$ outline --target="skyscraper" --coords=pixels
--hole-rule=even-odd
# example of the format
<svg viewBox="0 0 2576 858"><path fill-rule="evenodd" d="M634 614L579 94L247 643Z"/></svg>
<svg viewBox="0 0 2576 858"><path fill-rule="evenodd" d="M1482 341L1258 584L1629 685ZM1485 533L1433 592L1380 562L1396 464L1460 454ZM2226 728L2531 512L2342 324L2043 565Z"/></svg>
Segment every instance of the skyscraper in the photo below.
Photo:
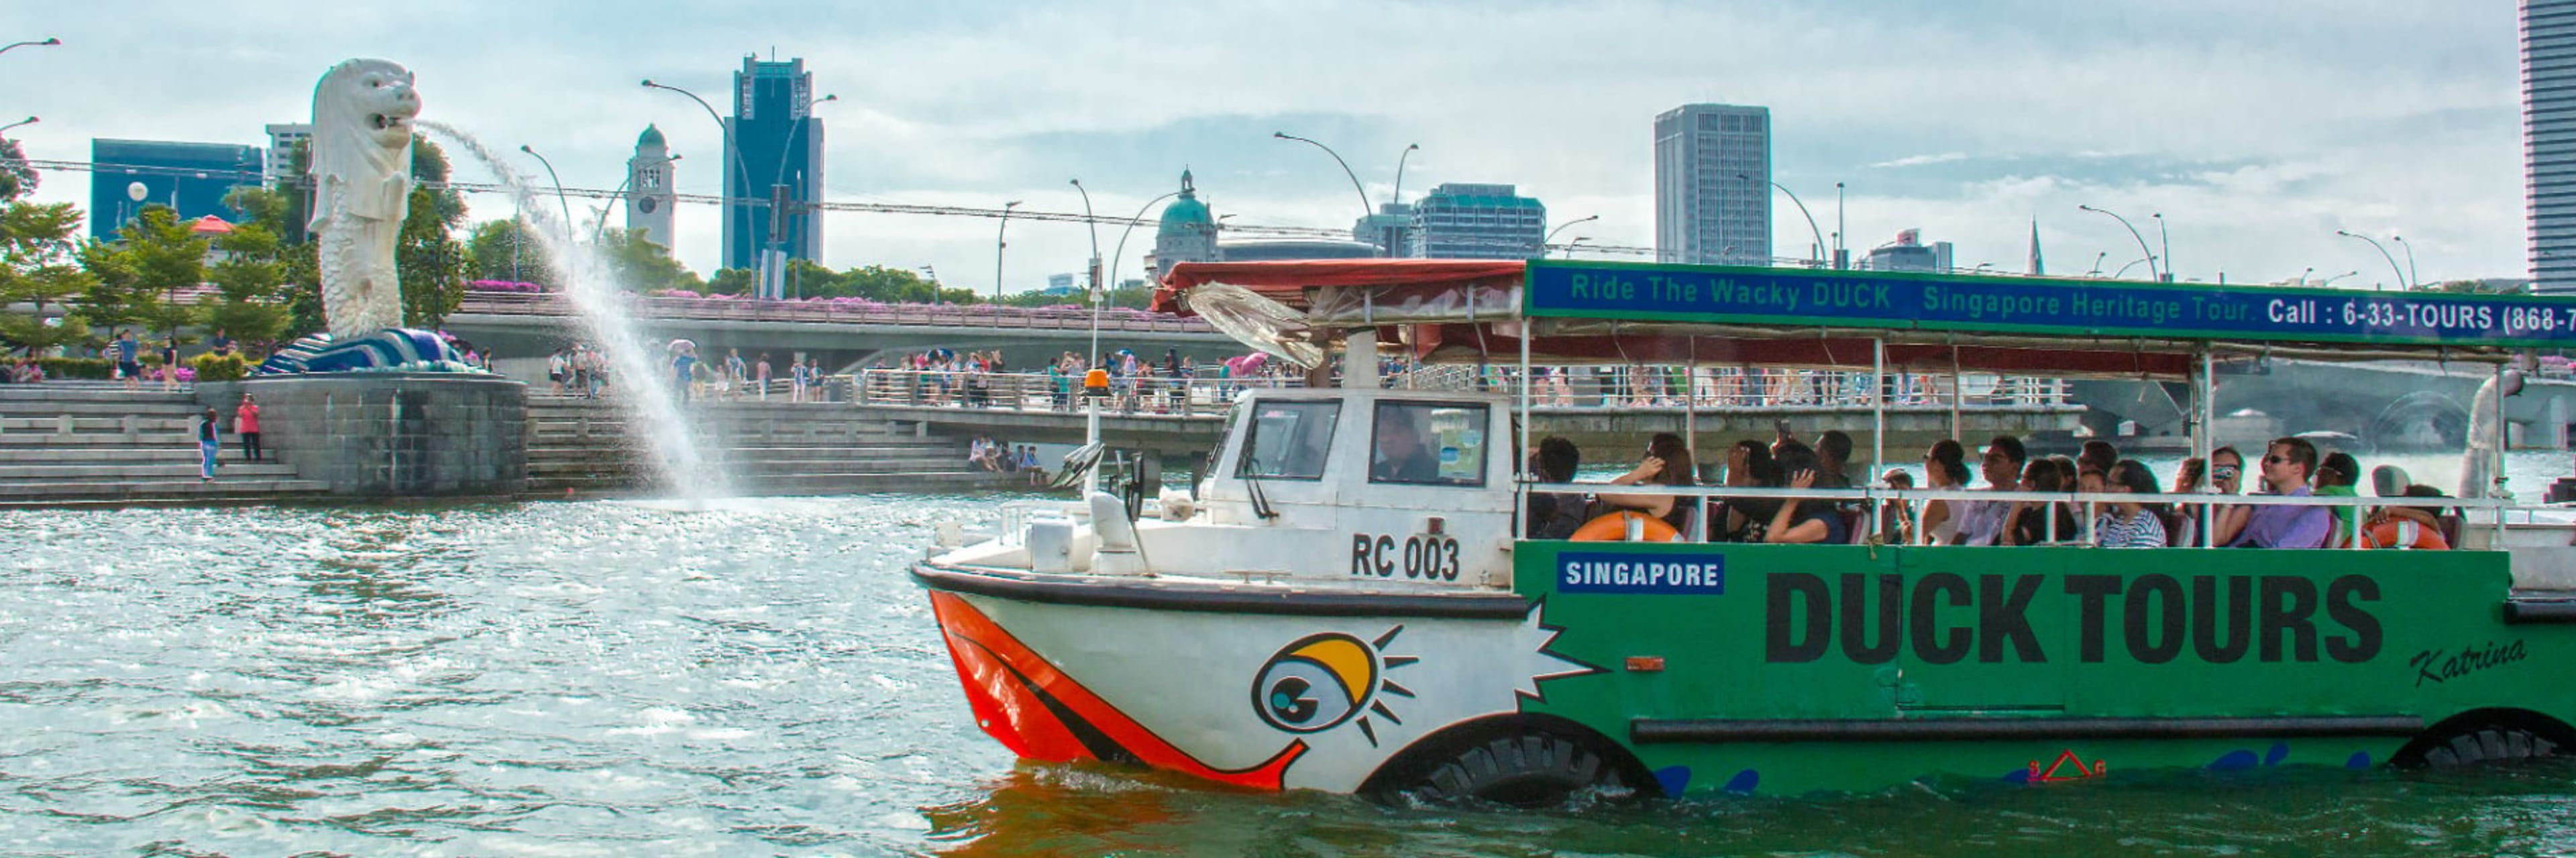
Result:
<svg viewBox="0 0 2576 858"><path fill-rule="evenodd" d="M1472 259L1526 259L1542 255L1542 244L1546 228L1546 212L1539 200L1518 195L1515 185L1448 183L1436 187L1413 205L1414 221L1412 256L1423 258Z"/></svg>
<svg viewBox="0 0 2576 858"><path fill-rule="evenodd" d="M759 268L769 276L765 291L776 295L785 259L814 259L821 248L821 219L810 205L822 198L824 133L821 122L810 115L813 99L812 77L799 58L784 62L763 61L748 55L734 78L734 116L729 119L731 151L724 162L727 169L723 264L732 268ZM765 255L772 264L760 264Z"/></svg>
<svg viewBox="0 0 2576 858"><path fill-rule="evenodd" d="M1654 121L1657 243L1658 261L1679 263L1765 265L1772 259L1770 125L1767 107L1691 103L1661 114Z"/></svg>
<svg viewBox="0 0 2576 858"><path fill-rule="evenodd" d="M2576 0L2522 0L2520 23L2525 157L2528 270L2537 292L2544 294L2576 294Z"/></svg>
<svg viewBox="0 0 2576 858"><path fill-rule="evenodd" d="M634 154L628 163L626 203L626 228L643 230L645 239L666 249L673 248L674 235L675 167L664 134L650 124L639 137Z"/></svg>

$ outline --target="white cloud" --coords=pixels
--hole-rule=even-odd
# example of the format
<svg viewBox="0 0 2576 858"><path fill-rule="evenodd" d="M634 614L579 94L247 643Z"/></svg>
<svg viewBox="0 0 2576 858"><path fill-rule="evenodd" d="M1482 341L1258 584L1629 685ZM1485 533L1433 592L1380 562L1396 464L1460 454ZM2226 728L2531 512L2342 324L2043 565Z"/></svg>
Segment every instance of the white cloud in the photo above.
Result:
<svg viewBox="0 0 2576 858"><path fill-rule="evenodd" d="M1900 168L1944 163L1967 160L1969 156L1964 152L1953 151L1939 154L1916 155L1875 163L1868 165L1871 169Z"/></svg>

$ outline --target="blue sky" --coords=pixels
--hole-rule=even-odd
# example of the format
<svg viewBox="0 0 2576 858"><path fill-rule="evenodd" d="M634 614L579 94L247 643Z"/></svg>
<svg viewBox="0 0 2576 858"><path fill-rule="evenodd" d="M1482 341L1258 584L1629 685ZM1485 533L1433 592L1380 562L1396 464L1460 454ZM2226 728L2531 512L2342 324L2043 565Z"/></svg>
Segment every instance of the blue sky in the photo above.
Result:
<svg viewBox="0 0 2576 858"><path fill-rule="evenodd" d="M1268 135L1280 129L1333 144L1381 201L1405 144L1420 143L1403 180L1408 198L1444 181L1517 183L1561 220L1600 215L1574 231L1602 244L1652 244L1651 117L1694 100L1760 104L1773 109L1775 178L1799 193L1831 232L1838 181L1852 244L1865 249L1910 226L1958 245L1958 262L2020 268L2035 217L2054 271L2082 273L2102 253L2112 268L2140 254L2124 229L2076 205L2166 216L2180 277L2263 281L2360 271L2345 284L2393 279L2376 252L2333 231L2406 235L2427 278L2517 276L2524 266L2514 4L2299 0L2118 2L1393 2L1209 3L507 2L210 4L138 0L114 7L0 8L0 42L59 35L67 44L0 55L0 114L45 117L17 133L37 158L85 159L93 136L262 143L260 125L304 117L314 80L341 58L382 56L415 69L429 117L467 129L505 151L525 142L549 154L570 186L614 187L638 130L657 122L682 154L681 190L712 193L720 134L693 103L636 86L646 76L719 98L744 52L804 57L824 94L832 200L1081 209L1067 178L1081 177L1102 213L1127 214L1192 168L1205 197L1237 223L1347 228L1360 204L1330 158ZM951 284L991 287L992 221L836 213L826 224L826 264L934 265ZM1013 223L1007 288L1019 290L1080 266L1090 239L1079 225ZM716 211L684 206L677 255L704 274L719 254ZM1775 253L1801 256L1810 243L1806 222L1784 198L1775 205ZM86 176L50 175L44 199L85 200ZM477 199L476 218L507 217L506 199Z"/></svg>

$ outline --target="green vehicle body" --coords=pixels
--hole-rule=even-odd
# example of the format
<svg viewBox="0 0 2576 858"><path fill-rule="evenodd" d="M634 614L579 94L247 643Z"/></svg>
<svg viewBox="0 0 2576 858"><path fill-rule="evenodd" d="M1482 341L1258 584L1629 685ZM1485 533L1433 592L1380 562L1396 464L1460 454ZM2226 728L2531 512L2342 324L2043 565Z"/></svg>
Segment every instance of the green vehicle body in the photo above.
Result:
<svg viewBox="0 0 2576 858"><path fill-rule="evenodd" d="M2576 628L2552 623L2551 602L2515 603L2504 551L2107 550L2071 547L1907 547L1525 542L1515 548L1515 591L1544 605L1543 623L1561 630L1549 650L1600 670L1550 681L1522 711L1568 719L1623 745L1669 794L1870 790L1933 775L2049 783L2154 768L2365 767L2412 760L2452 737L2502 725L2554 743L2576 719L2576 694L2556 672L2576 648ZM1562 592L1558 559L1572 551L1589 561L1688 562L1720 570L1723 592L1678 594Z"/></svg>

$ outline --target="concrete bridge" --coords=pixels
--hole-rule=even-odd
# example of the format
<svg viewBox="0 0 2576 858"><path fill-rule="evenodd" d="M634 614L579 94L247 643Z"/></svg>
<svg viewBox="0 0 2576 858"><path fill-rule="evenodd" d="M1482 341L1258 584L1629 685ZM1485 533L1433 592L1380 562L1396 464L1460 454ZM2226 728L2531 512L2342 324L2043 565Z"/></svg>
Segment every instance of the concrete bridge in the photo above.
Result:
<svg viewBox="0 0 2576 858"><path fill-rule="evenodd" d="M1606 402L1598 393L1532 408L1533 437L1565 436L1587 452L1587 459L1613 463L1642 453L1646 440L1655 433L1694 430L1701 449L1713 449L1746 438L1769 441L1779 420L1808 440L1829 429L1853 435L1857 460L1868 458L1876 421L1864 391L1830 391L1792 396L1707 390L1695 406L1657 399L1638 404L1623 396ZM1086 435L1086 415L1058 397L1058 386L1045 374L976 375L870 370L854 374L854 409L875 419L922 425L935 433L991 436L1016 443L1080 443ZM1911 462L1935 439L1953 437L1980 441L1995 434L2064 436L2079 424L2086 409L2067 400L2063 383L2036 379L2009 379L1984 394L1953 404L1947 400L1909 399L1885 408L1889 463ZM1200 455L1212 449L1235 391L1250 385L1288 385L1281 379L1224 380L1193 379L1177 385L1167 380L1146 380L1141 391L1115 400L1103 410L1102 435L1111 446L1177 456ZM1473 374L1430 373L1448 390Z"/></svg>
<svg viewBox="0 0 2576 858"><path fill-rule="evenodd" d="M749 361L766 351L780 364L796 353L819 359L828 372L841 373L881 357L944 347L961 352L1000 349L1011 363L1033 367L1063 351L1089 352L1093 321L1090 311L996 306L791 302L637 296L628 303L647 340L689 339L699 344L701 356L720 361L727 349L739 349ZM500 357L494 369L524 381L543 382L545 356L565 341L588 338L570 301L557 294L471 293L443 327ZM1142 355L1158 356L1169 347L1207 362L1244 351L1242 346L1200 321L1111 308L1098 319L1102 350L1131 349Z"/></svg>

